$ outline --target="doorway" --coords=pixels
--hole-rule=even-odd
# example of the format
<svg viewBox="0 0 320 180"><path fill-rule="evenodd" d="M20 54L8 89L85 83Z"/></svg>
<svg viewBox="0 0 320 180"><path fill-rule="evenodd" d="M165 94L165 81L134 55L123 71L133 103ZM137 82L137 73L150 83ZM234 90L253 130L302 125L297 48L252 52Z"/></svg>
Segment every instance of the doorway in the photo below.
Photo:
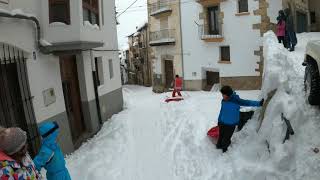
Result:
<svg viewBox="0 0 320 180"><path fill-rule="evenodd" d="M60 64L62 84L65 102L66 109L71 130L72 138L75 147L79 147L80 145L86 130L85 127L82 109L81 106L81 100L79 84L77 67L76 60L76 55L66 55L64 56L60 56Z"/></svg>
<svg viewBox="0 0 320 180"><path fill-rule="evenodd" d="M307 32L308 28L308 21L307 14L297 11L297 33Z"/></svg>
<svg viewBox="0 0 320 180"><path fill-rule="evenodd" d="M210 91L215 84L219 84L220 83L220 79L219 72L206 71L206 84L205 89L206 91Z"/></svg>
<svg viewBox="0 0 320 180"><path fill-rule="evenodd" d="M168 88L172 87L172 83L174 79L173 65L173 61L171 60L166 60L164 61L165 65L165 84L166 88Z"/></svg>

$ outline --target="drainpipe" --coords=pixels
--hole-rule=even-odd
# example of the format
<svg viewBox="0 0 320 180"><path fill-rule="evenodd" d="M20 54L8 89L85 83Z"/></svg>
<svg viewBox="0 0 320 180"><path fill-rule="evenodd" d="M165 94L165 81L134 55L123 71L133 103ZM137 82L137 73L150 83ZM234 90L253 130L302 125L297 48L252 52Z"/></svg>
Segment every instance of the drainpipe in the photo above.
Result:
<svg viewBox="0 0 320 180"><path fill-rule="evenodd" d="M39 21L36 17L23 15L18 14L14 15L8 13L2 12L0 12L0 17L10 18L14 19L18 19L29 20L35 23L36 25L36 31L37 35L36 39L36 43L41 53L42 52L44 54L49 54L49 53L44 46L41 45L40 40L41 35L40 32L40 25Z"/></svg>
<svg viewBox="0 0 320 180"><path fill-rule="evenodd" d="M180 35L181 51L181 58L182 72L182 76L184 81L185 81L184 72L184 61L183 46L183 40L182 31L183 33L182 26L182 14L181 16L182 8L180 0L179 2L179 6L180 12L179 11L180 24L179 22L180 26ZM185 83L183 83L183 88L185 88Z"/></svg>

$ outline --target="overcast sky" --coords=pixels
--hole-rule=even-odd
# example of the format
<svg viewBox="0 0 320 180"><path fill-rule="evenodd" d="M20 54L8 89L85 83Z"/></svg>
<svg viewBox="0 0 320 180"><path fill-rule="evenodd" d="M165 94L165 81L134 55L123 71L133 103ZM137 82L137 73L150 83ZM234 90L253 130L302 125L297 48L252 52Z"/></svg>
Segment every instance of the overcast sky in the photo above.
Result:
<svg viewBox="0 0 320 180"><path fill-rule="evenodd" d="M147 0L138 0L135 4L118 18L118 22L121 23L117 26L118 32L118 40L119 48L122 49L129 46L127 44L128 40L126 36L127 36L135 32L136 26L138 26L147 21ZM124 11L127 7L135 1L136 0L115 0L116 8L116 9L118 13L119 14Z"/></svg>

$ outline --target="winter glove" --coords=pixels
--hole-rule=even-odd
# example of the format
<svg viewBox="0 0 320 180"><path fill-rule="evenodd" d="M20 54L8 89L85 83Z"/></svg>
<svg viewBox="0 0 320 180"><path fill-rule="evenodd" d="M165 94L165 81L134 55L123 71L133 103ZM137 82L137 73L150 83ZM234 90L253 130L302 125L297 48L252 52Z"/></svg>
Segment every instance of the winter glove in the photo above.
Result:
<svg viewBox="0 0 320 180"><path fill-rule="evenodd" d="M260 106L263 106L264 102L264 100L263 98L260 102Z"/></svg>

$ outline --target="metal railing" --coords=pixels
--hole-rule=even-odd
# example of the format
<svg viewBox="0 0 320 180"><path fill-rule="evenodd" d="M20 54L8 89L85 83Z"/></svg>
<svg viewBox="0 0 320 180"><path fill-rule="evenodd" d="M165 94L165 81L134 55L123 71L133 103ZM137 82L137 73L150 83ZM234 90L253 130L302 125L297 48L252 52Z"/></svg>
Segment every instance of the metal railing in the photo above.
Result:
<svg viewBox="0 0 320 180"><path fill-rule="evenodd" d="M157 2L150 4L150 14L155 14L153 13L161 12L162 9L164 11L171 10L170 1L166 0L158 0Z"/></svg>
<svg viewBox="0 0 320 180"><path fill-rule="evenodd" d="M0 111L0 126L7 127L19 127L27 132L28 141L29 147L29 151L32 156L36 154L40 145L40 138L37 125L33 104L33 98L34 98L31 94L27 70L27 59L23 51L15 47L11 46L7 44L0 43Z"/></svg>
<svg viewBox="0 0 320 180"><path fill-rule="evenodd" d="M175 29L166 29L162 30L153 32L150 32L150 41L154 41L169 40L174 40L175 38Z"/></svg>
<svg viewBox="0 0 320 180"><path fill-rule="evenodd" d="M211 32L209 31L209 27L204 25L198 25L198 31L200 39L215 38L222 38L223 36L222 29L222 25L219 25L219 29L218 32Z"/></svg>

